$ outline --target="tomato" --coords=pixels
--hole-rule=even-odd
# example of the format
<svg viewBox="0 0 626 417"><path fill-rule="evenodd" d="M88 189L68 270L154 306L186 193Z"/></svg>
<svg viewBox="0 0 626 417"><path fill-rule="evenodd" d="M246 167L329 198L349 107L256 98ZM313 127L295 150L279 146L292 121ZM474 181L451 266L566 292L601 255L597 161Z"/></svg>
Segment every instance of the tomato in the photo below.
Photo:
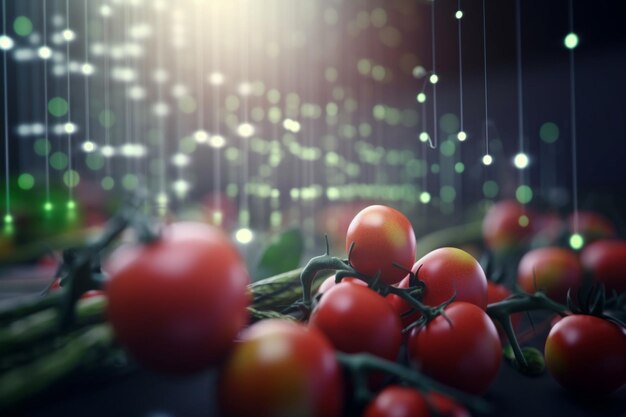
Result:
<svg viewBox="0 0 626 417"><path fill-rule="evenodd" d="M87 291L81 295L80 299L85 299L98 297L106 295L105 294L105 292L101 290L91 290Z"/></svg>
<svg viewBox="0 0 626 417"><path fill-rule="evenodd" d="M575 253L567 249L555 247L547 247L533 250L525 254L522 258L518 266L517 283L522 290L529 293L533 293L542 288L549 297L558 302L565 302L568 289L578 287L582 280L582 268Z"/></svg>
<svg viewBox="0 0 626 417"><path fill-rule="evenodd" d="M468 410L453 400L453 399L433 391L431 391L426 396L428 400L430 408L436 411L436 417L470 417Z"/></svg>
<svg viewBox="0 0 626 417"><path fill-rule="evenodd" d="M428 253L414 264L412 270L425 285L422 302L429 306L436 306L445 302L455 295L455 301L465 301L476 305L484 310L487 305L487 281L484 271L476 259L466 252L457 248L448 247L437 249ZM398 313L403 314L410 309L409 304L401 298L393 294L387 297L389 301ZM417 313L403 319L405 325L417 319L421 315ZM407 276L399 283L398 288L409 288L409 277Z"/></svg>
<svg viewBox="0 0 626 417"><path fill-rule="evenodd" d="M584 248L581 254L581 261L584 268L592 273L593 277L604 284L607 291L616 291L619 293L626 292L626 241L614 240L601 240L592 243Z"/></svg>
<svg viewBox="0 0 626 417"><path fill-rule="evenodd" d="M589 211L578 211L578 231L584 238L586 242L589 242L600 239L612 238L616 236L616 229L612 222L605 217L598 213ZM569 229L572 234L576 231L575 217L572 213L568 219Z"/></svg>
<svg viewBox="0 0 626 417"><path fill-rule="evenodd" d="M521 246L527 243L534 230L534 216L532 212L521 204L513 200L504 200L494 204L487 212L483 220L482 231L484 241L487 247L496 252L504 252L516 249ZM524 217L529 221L527 223L523 221Z"/></svg>
<svg viewBox="0 0 626 417"><path fill-rule="evenodd" d="M545 346L545 359L547 368L558 383L568 390L581 394L592 396L606 395L617 390L626 383L626 331L618 325L597 317L586 315L571 315L560 320L551 330L547 338Z"/></svg>
<svg viewBox="0 0 626 417"><path fill-rule="evenodd" d="M140 364L157 371L176 373L194 372L216 364L227 352L231 346L234 338L248 320L247 307L249 300L247 285L250 281L243 262L238 253L228 239L219 229L200 223L174 223L164 229L161 238L149 244L132 247L124 246L110 257L105 269L111 275L105 289L108 299L107 316L113 327L116 336Z"/></svg>
<svg viewBox="0 0 626 417"><path fill-rule="evenodd" d="M363 352L372 354L392 361L396 360L400 347L402 338L401 333L402 327L398 316L384 298L369 288L349 283L340 283L327 291L313 311L309 320L309 326L318 329L326 335L336 349L346 353L356 353Z"/></svg>
<svg viewBox="0 0 626 417"><path fill-rule="evenodd" d="M407 270L414 264L416 253L416 238L410 222L402 213L390 207L379 205L372 205L360 211L353 219L348 229L346 237L346 252L354 242L354 247L350 255L350 263L357 271L373 278L379 271L381 281L390 284L397 283L406 275L406 271L394 266L394 262Z"/></svg>
<svg viewBox="0 0 626 417"><path fill-rule="evenodd" d="M336 285L335 280L336 278L334 274L324 280L318 289L317 293L321 295ZM369 285L362 280L352 277L346 277L341 280L341 283L349 283L363 286L367 287Z"/></svg>
<svg viewBox="0 0 626 417"><path fill-rule="evenodd" d="M282 320L264 320L253 325L242 332L241 338L220 370L218 382L218 400L223 417L246 417L253 416L262 417L285 416L336 417L341 415L343 406L341 369L335 357L334 351L328 340L316 329L308 328L301 324Z"/></svg>
<svg viewBox="0 0 626 417"><path fill-rule="evenodd" d="M437 317L423 327L414 330L411 334L409 340L409 356L421 365L421 370L426 374L446 384L469 393L480 395L486 393L498 374L502 358L501 345L495 326L487 314L480 308L473 304L465 302L453 302L444 310L450 322L443 316Z"/></svg>
<svg viewBox="0 0 626 417"><path fill-rule="evenodd" d="M490 281L487 288L487 298L488 304L492 304L506 299L511 295L511 291L503 285L494 283ZM514 329L518 326L521 321L522 317L522 313L515 313L510 316L512 325ZM503 343L507 341L504 330L498 321L494 321L494 323L498 332L500 339Z"/></svg>
<svg viewBox="0 0 626 417"><path fill-rule="evenodd" d="M418 391L412 388L394 385L386 388L379 393L367 406L362 415L364 417L429 417L431 414L425 397Z"/></svg>

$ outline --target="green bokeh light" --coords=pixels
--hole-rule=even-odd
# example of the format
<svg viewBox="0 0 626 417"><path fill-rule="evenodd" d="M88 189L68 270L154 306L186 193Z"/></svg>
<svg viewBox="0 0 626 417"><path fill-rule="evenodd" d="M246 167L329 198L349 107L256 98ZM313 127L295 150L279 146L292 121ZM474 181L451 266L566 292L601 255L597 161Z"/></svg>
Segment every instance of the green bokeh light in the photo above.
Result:
<svg viewBox="0 0 626 417"><path fill-rule="evenodd" d="M78 172L74 170L70 170L65 172L63 176L63 180L66 186L70 188L76 187L79 184L80 180L80 176Z"/></svg>
<svg viewBox="0 0 626 417"><path fill-rule="evenodd" d="M4 217L4 221L5 225L9 225L13 223L13 217L10 213L6 213Z"/></svg>
<svg viewBox="0 0 626 417"><path fill-rule="evenodd" d="M67 209L70 210L75 210L76 208L76 204L74 200L69 200L67 203Z"/></svg>
<svg viewBox="0 0 626 417"><path fill-rule="evenodd" d="M60 170L62 170L66 168L68 164L68 158L66 154L63 152L59 151L54 153L50 156L49 161L50 165L55 169Z"/></svg>
<svg viewBox="0 0 626 417"><path fill-rule="evenodd" d="M27 36L32 33L33 26L31 21L28 17L24 16L19 16L15 18L13 24L13 28L16 34L20 36Z"/></svg>
<svg viewBox="0 0 626 417"><path fill-rule="evenodd" d="M87 167L91 170L98 170L102 169L105 163L105 159L102 155L98 153L93 152L88 154L87 154L85 162L86 162Z"/></svg>
<svg viewBox="0 0 626 417"><path fill-rule="evenodd" d="M34 142L33 147L34 150L37 155L44 156L50 152L50 142L44 138L39 138Z"/></svg>
<svg viewBox="0 0 626 417"><path fill-rule="evenodd" d="M439 122L440 127L443 132L450 134L458 132L460 124L459 119L455 114L450 113L446 113L440 117Z"/></svg>
<svg viewBox="0 0 626 417"><path fill-rule="evenodd" d="M527 215L521 215L518 219L518 224L522 227L527 227L529 224L529 219Z"/></svg>
<svg viewBox="0 0 626 417"><path fill-rule="evenodd" d="M101 185L104 190L110 190L114 187L115 183L115 182L113 178L109 176L105 176L101 181Z"/></svg>
<svg viewBox="0 0 626 417"><path fill-rule="evenodd" d="M532 190L529 186L525 185L521 185L517 188L516 193L516 197L519 202L523 204L527 204L528 203L532 200L533 196L533 194Z"/></svg>
<svg viewBox="0 0 626 417"><path fill-rule="evenodd" d="M442 142L440 146L440 150L443 155L448 157L453 156L456 150L456 146L454 142L450 140L447 140Z"/></svg>
<svg viewBox="0 0 626 417"><path fill-rule="evenodd" d="M577 47L579 43L579 39L576 33L570 32L572 33L567 34L564 39L564 43L565 47L569 49L573 49Z"/></svg>
<svg viewBox="0 0 626 417"><path fill-rule="evenodd" d="M33 176L29 173L23 173L19 175L18 180L18 187L24 190L28 190L32 189L35 183L35 180Z"/></svg>
<svg viewBox="0 0 626 417"><path fill-rule="evenodd" d="M559 127L555 123L551 122L547 122L541 125L539 133L540 137L544 142L549 143L553 143L557 141L559 137Z"/></svg>
<svg viewBox="0 0 626 417"><path fill-rule="evenodd" d="M122 179L122 185L125 189L130 191L135 190L138 186L139 184L139 180L137 176L133 174L126 174Z"/></svg>
<svg viewBox="0 0 626 417"><path fill-rule="evenodd" d="M450 203L454 201L456 197L456 191L453 186L446 185L441 187L440 192L440 196L442 201L446 203Z"/></svg>
<svg viewBox="0 0 626 417"><path fill-rule="evenodd" d="M112 111L105 109L100 112L99 117L99 121L101 125L102 126L106 128L111 128L115 123L116 119L115 115Z"/></svg>
<svg viewBox="0 0 626 417"><path fill-rule="evenodd" d="M430 202L431 201L431 197L430 193L423 191L425 192L420 193L420 202L423 202L421 203L426 204Z"/></svg>
<svg viewBox="0 0 626 417"><path fill-rule="evenodd" d="M569 240L569 243L572 248L572 249L577 250L581 249L584 245L584 240L583 236L578 233L573 233L575 234L572 234Z"/></svg>
<svg viewBox="0 0 626 417"><path fill-rule="evenodd" d="M61 117L67 114L69 108L68 103L64 98L60 97L55 97L50 99L48 103L48 112L52 115L56 117Z"/></svg>
<svg viewBox="0 0 626 417"><path fill-rule="evenodd" d="M499 188L498 184L494 181L492 180L488 180L483 183L483 193L486 198L490 198L491 199L495 198L498 194L499 192Z"/></svg>
<svg viewBox="0 0 626 417"><path fill-rule="evenodd" d="M439 164L435 163L431 165L431 172L434 174L436 174L440 172L440 168Z"/></svg>
<svg viewBox="0 0 626 417"><path fill-rule="evenodd" d="M45 202L43 208L45 212L51 212L53 209L53 205L50 201L46 201L48 202Z"/></svg>
<svg viewBox="0 0 626 417"><path fill-rule="evenodd" d="M464 172L465 168L465 165L461 162L457 162L454 167L455 171L455 172L460 174Z"/></svg>

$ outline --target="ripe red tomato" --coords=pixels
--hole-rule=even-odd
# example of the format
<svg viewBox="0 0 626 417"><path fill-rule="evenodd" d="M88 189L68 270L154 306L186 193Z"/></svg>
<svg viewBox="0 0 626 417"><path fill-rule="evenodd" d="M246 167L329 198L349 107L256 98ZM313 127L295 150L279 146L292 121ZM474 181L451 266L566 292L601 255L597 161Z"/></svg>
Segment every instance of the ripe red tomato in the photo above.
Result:
<svg viewBox="0 0 626 417"><path fill-rule="evenodd" d="M626 241L614 240L601 240L592 243L584 248L581 254L581 261L584 268L592 273L593 277L604 284L607 291L615 290L619 293L626 292Z"/></svg>
<svg viewBox="0 0 626 417"><path fill-rule="evenodd" d="M514 249L526 243L533 233L534 229L534 216L531 210L530 210L514 200L504 200L494 204L487 212L483 220L482 230L485 243L487 247L494 251L499 252L508 251ZM527 223L521 220L526 215Z"/></svg>
<svg viewBox="0 0 626 417"><path fill-rule="evenodd" d="M422 302L429 306L436 306L445 302L455 295L455 301L465 301L476 305L484 310L487 305L487 281L484 271L476 259L466 252L457 248L447 247L437 249L428 253L414 264L412 270L416 275L419 269L419 278L425 285ZM402 315L410 309L409 304L398 296L391 294L387 298L397 312ZM403 319L403 324L407 325L418 318L421 314L417 313ZM409 277L407 276L398 284L398 288L409 288Z"/></svg>
<svg viewBox="0 0 626 417"><path fill-rule="evenodd" d="M106 269L111 275L106 287L108 299L107 316L113 327L117 338L142 365L158 371L174 373L194 372L215 364L225 356L238 332L247 323L249 298L246 287L250 280L241 258L226 236L219 229L199 223L174 223L164 229L161 238L149 244L132 247L123 247L111 256Z"/></svg>
<svg viewBox="0 0 626 417"><path fill-rule="evenodd" d="M392 385L381 391L367 406L362 416L365 417L428 417L431 415L428 404L424 396L420 392L415 389L401 386Z"/></svg>
<svg viewBox="0 0 626 417"><path fill-rule="evenodd" d="M471 417L467 409L450 398L436 392L432 391L426 395L430 407L435 411L438 417Z"/></svg>
<svg viewBox="0 0 626 417"><path fill-rule="evenodd" d="M473 394L481 395L486 393L498 374L502 357L501 344L495 326L487 314L480 308L473 304L465 302L454 302L444 309L450 323L442 316L438 316L422 328L416 329L411 333L409 340L409 354L412 359L418 361L424 373L448 385Z"/></svg>
<svg viewBox="0 0 626 417"><path fill-rule="evenodd" d="M224 417L247 417L252 416L263 417L286 416L337 417L341 415L343 405L341 368L336 360L334 350L326 338L317 330L297 323L280 320L264 320L253 325L242 332L241 341L237 343L234 349L221 369L218 382L218 399L220 408Z"/></svg>
<svg viewBox="0 0 626 417"><path fill-rule="evenodd" d="M380 271L380 280L388 284L394 284L401 280L407 273L403 270L394 266L394 262L408 270L414 264L416 253L416 238L410 222L402 213L390 207L379 205L372 205L360 211L353 219L348 229L346 237L346 251L349 251L350 247L354 241L354 247L350 256L350 263L357 271L373 278Z"/></svg>
<svg viewBox="0 0 626 417"><path fill-rule="evenodd" d="M626 383L626 330L615 324L597 317L586 315L571 315L560 320L551 330L546 341L545 350L545 359L548 370L561 386L576 393L592 396L606 395L617 390Z"/></svg>
<svg viewBox="0 0 626 417"><path fill-rule="evenodd" d="M499 284L489 281L487 289L487 298L488 304L492 304L506 299L511 295L511 291L503 285ZM521 321L522 317L522 313L515 313L510 316L512 325L514 329L518 326ZM500 339L503 343L507 341L504 330L498 321L494 321Z"/></svg>
<svg viewBox="0 0 626 417"><path fill-rule="evenodd" d="M399 351L402 338L401 333L402 327L398 316L384 298L369 288L349 283L340 283L327 291L313 311L309 320L309 326L318 329L325 334L336 349L346 353L353 353L366 352L395 362Z"/></svg>
<svg viewBox="0 0 626 417"><path fill-rule="evenodd" d="M573 251L567 249L555 247L547 247L533 250L525 254L522 258L518 266L518 270L517 283L522 290L529 293L533 293L539 289L543 289L549 297L558 302L565 302L568 289L575 289L580 285L582 278L582 268L576 255Z"/></svg>
<svg viewBox="0 0 626 417"><path fill-rule="evenodd" d="M332 275L324 280L318 289L317 293L321 295L336 285L335 280L335 275ZM367 287L368 284L362 280L352 277L346 277L341 280L341 283L349 283Z"/></svg>

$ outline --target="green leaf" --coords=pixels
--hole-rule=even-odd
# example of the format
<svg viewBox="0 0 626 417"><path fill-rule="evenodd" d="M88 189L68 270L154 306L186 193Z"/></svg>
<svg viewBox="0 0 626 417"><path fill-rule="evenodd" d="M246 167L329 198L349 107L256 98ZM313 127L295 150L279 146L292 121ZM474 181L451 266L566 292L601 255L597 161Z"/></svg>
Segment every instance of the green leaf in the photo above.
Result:
<svg viewBox="0 0 626 417"><path fill-rule="evenodd" d="M301 231L295 227L272 237L260 256L253 279L255 281L285 272L292 270L298 267L304 250L304 239Z"/></svg>

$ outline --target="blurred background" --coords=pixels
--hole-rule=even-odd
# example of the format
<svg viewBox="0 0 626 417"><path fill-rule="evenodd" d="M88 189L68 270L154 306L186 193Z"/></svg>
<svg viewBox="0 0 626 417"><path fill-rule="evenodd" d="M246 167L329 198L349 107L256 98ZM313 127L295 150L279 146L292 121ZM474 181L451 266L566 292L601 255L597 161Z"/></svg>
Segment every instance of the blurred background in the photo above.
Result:
<svg viewBox="0 0 626 417"><path fill-rule="evenodd" d="M0 208L4 224L0 247L3 260L18 259L22 248L37 241L102 224L128 198L142 193L146 212L167 218L199 219L223 226L244 246L295 225L302 229L309 251L321 245L325 232L342 251L345 227L359 208L373 202L396 206L410 217L418 235L474 219L492 202L506 197L571 213L575 188L579 207L599 210L623 230L626 205L626 104L626 39L619 2L512 0L503 1L327 0L2 0L2 127ZM571 106L573 93L577 101L573 119ZM571 133L575 121L576 148Z"/></svg>

